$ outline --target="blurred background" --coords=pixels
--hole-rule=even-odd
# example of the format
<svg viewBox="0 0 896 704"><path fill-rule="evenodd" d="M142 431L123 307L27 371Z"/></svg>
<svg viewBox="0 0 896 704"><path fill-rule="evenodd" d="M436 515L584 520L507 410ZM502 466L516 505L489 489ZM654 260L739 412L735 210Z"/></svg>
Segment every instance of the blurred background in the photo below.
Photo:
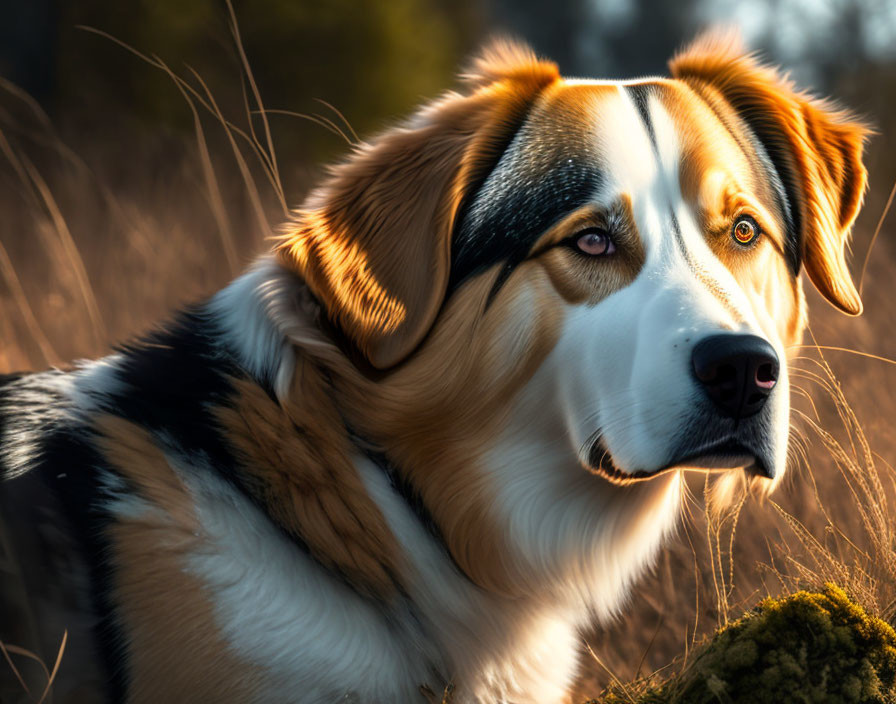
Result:
<svg viewBox="0 0 896 704"><path fill-rule="evenodd" d="M454 85L457 69L486 37L498 33L522 37L569 75L624 77L664 73L667 59L702 28L719 23L737 26L749 44L816 93L830 95L867 118L877 130L867 152L871 187L853 239L853 269L858 279L896 176L893 140L896 134L896 4L888 0L422 0L233 0L243 57L235 40L233 18L224 0L0 0L0 373L98 355L163 318L175 307L216 290L266 247L266 239L322 172L322 165L344 153L350 142L376 132L421 102ZM881 614L894 607L896 575L886 572L879 549L892 551L894 531L887 511L896 447L893 363L861 354L896 358L896 321L891 302L896 274L891 221L884 220L864 275L865 316L851 320L835 313L808 286L814 339L825 349L806 350L797 361L794 470L772 504L747 501L739 518L708 520L701 506L702 485L693 486L692 515L617 623L588 635L581 695L594 695L615 676L624 681L667 665L728 617L755 603L757 597L810 581L817 560L833 560ZM881 522L869 528L856 501L883 502ZM794 527L792 516L829 555L818 556ZM855 489L871 473L884 479ZM846 451L851 469L831 442Z"/></svg>

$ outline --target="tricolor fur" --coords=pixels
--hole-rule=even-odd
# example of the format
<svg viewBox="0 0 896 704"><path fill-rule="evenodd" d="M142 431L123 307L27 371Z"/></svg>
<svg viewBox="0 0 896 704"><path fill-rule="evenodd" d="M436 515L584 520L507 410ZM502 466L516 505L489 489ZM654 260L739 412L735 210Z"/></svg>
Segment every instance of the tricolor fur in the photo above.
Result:
<svg viewBox="0 0 896 704"><path fill-rule="evenodd" d="M5 379L0 387L0 457L5 521L39 547L24 557L40 584L71 584L52 608L71 633L68 650L92 654L93 671L62 667L60 689L89 676L109 701L357 702L387 704L422 701L420 688L456 687L455 702L561 702L576 673L579 627L617 612L633 579L648 565L679 516L682 467L748 467L727 472L720 481L771 489L786 472L789 418L786 360L806 324L800 270L837 307L856 315L862 308L844 261L844 247L865 188L863 125L794 89L731 42L702 39L670 62L672 77L620 82L562 79L554 65L515 45L497 43L474 63L459 92L446 94L400 125L356 148L313 192L270 254L218 294L144 340L95 363ZM748 417L720 414L695 377L694 349L710 335L755 335L782 363L762 410ZM594 257L580 248L583 231L611 249ZM732 227L745 218L744 241L734 241Z"/></svg>

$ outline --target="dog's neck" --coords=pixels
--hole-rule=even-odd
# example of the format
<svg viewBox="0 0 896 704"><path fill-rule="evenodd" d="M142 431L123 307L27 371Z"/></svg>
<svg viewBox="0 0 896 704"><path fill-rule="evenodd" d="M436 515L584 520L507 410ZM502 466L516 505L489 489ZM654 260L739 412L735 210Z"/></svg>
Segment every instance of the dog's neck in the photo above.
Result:
<svg viewBox="0 0 896 704"><path fill-rule="evenodd" d="M373 378L359 370L320 327L320 312L298 278L271 259L262 259L252 270L218 295L211 305L235 342L252 337L254 346L237 348L241 363L252 376L272 387L282 406L329 403L326 416L342 418L345 437L359 458L373 459L436 540L441 540L460 572L471 582L497 596L518 599L527 597L586 606L604 617L614 612L628 584L655 552L665 533L656 526L672 527L677 516L680 486L677 474L627 488L611 485L583 469L564 439L561 410L537 371L515 395L456 401L457 408L427 406L426 384L437 385L425 369L405 368L402 372ZM628 555L624 563L604 564L602 554ZM320 391L309 397L309 384ZM255 335L236 334L249 328Z"/></svg>

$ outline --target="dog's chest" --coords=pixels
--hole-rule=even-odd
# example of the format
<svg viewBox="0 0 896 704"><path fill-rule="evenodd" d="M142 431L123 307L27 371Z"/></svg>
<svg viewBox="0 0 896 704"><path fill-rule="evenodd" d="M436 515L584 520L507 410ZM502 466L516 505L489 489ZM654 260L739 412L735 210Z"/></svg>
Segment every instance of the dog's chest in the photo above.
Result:
<svg viewBox="0 0 896 704"><path fill-rule="evenodd" d="M415 577L409 593L386 605L361 597L337 577L329 573L282 534L261 512L225 483L208 477L190 483L202 529L202 548L191 553L185 568L205 583L218 629L234 654L256 668L263 680L257 692L266 701L335 702L422 702L421 685L436 692L453 683L458 704L478 702L560 702L574 670L577 644L572 626L554 614L501 603L470 584L403 506L392 504L395 499L381 479L361 466L367 485L384 510L409 557Z"/></svg>

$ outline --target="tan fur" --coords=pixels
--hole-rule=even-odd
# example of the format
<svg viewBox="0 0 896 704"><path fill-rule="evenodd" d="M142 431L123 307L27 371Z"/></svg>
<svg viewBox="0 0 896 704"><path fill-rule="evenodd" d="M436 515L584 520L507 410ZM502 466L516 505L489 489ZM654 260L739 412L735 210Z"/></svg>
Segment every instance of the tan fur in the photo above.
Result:
<svg viewBox="0 0 896 704"><path fill-rule="evenodd" d="M410 359L386 377L368 378L334 346L318 345L307 348L331 374L335 402L351 426L366 439L384 449L393 466L418 490L457 563L474 582L499 593L517 593L508 561L512 556L494 519L492 501L494 494L479 466L484 450L505 426L507 405L554 347L563 322L562 301L540 264L528 262L509 280L488 310L484 306L496 272L472 280L452 297L424 344ZM536 302L522 292L534 288L538 293Z"/></svg>
<svg viewBox="0 0 896 704"><path fill-rule="evenodd" d="M557 305L539 305L534 321L528 305L509 315L506 303L490 313L482 310L494 276L481 277L454 296L445 310L440 311L447 286L451 230L462 199L494 165L539 94L560 78L555 65L535 59L528 49L500 41L480 57L466 77L469 95L450 94L418 113L411 121L362 148L315 193L278 249L282 259L300 272L331 318L374 367L388 368L407 360L388 376L373 381L341 357L329 370L343 417L368 440L379 444L422 496L456 560L475 581L511 591L500 565L505 559L488 502L493 493L475 467L490 438L500 429L509 397L525 383L554 344L562 318ZM542 271L532 269L545 299L559 298ZM510 284L498 296L503 302L511 300L518 286ZM406 358L422 340L422 348ZM512 344L495 346L500 339Z"/></svg>
<svg viewBox="0 0 896 704"><path fill-rule="evenodd" d="M528 627L524 611L547 604L550 579L513 552L523 545L499 512L518 495L494 485L498 440L516 437L541 421L534 398L560 416L558 444L578 433L562 415L587 408L577 399L554 406L550 395L563 396L570 378L548 379L560 354L527 389L561 339L570 305L594 306L635 280L645 265L646 251L635 224L633 193L606 208L582 207L549 226L497 290L503 262L463 280L447 298L452 236L461 207L494 166L525 120L532 144L512 155L524 165L527 188L564 158L601 159L594 131L603 98L619 99L619 88L595 84L564 85L554 65L539 60L525 47L499 41L474 62L461 93L450 93L418 112L412 119L355 150L310 197L276 247L276 260L292 273L277 269L261 290L270 324L292 340L292 349L278 348L276 396L248 377L230 378L232 394L209 409L237 461L237 481L266 516L324 567L373 602L398 600L425 631L430 626L410 560L379 506L368 493L355 462L362 449L382 452L395 472L420 499L456 564L473 583L497 596L529 598L494 620L506 632ZM844 247L866 183L860 156L865 129L846 116L801 95L750 57L705 39L672 61L673 74L685 81L657 80L651 88L671 114L682 151L681 185L713 252L735 277L763 327L775 326L784 345L797 341L806 321L801 282L788 268L782 214L749 139L747 113L761 107L789 175L799 182L806 265L813 282L831 302L854 314L862 308L845 266ZM217 547L208 542L191 493L150 431L120 418L102 414L95 422L96 444L108 463L134 489L133 513L125 498L109 530L113 601L127 643L130 701L242 701L271 698L269 672L233 651L215 619L234 607L224 599L218 612L208 586L188 571L188 558ZM681 472L621 485L578 469L570 452L569 495L593 480L620 519L606 531L640 540L662 515ZM589 259L563 243L588 226L611 230L618 255ZM754 248L739 248L729 238L732 222L747 211L766 233ZM737 322L739 303L703 270L693 274L719 298ZM721 500L748 482L742 474L727 473L716 495ZM284 558L279 583L286 604L291 597L290 563ZM496 668L494 692L513 679ZM277 674L291 677L299 660L290 660ZM375 603L375 618L399 613ZM225 306L226 323L245 322ZM775 484L754 478L752 485L769 491ZM621 556L608 550L604 567Z"/></svg>
<svg viewBox="0 0 896 704"><path fill-rule="evenodd" d="M414 128L390 133L339 170L279 249L282 255L302 272L330 318L377 368L403 361L386 375L370 375L334 347L308 350L329 371L339 411L364 438L382 447L395 467L420 494L457 563L477 584L512 596L516 591L512 553L493 518L493 491L479 467L485 450L506 424L506 408L556 344L563 321L564 302L596 302L635 278L643 262L643 248L632 223L630 202L619 204L624 225L617 234L625 254L611 261L584 261L566 248L551 246L587 223L599 225L605 214L582 209L548 230L486 309L497 269L466 282L439 311L447 269L442 259L426 271L430 281L415 280L399 235L394 248L386 247L385 233L397 222L423 221L428 231L414 230L412 235L444 253L460 194L458 175L475 142L458 138L459 124L491 134L497 121L478 112L500 109L509 83L519 102L510 113L516 125L525 104L535 133L545 135L531 155L533 175L567 150L580 155L596 104L613 89L588 85L565 85L526 52L513 50L489 58L494 71L478 63L472 96L449 96L417 117ZM684 121L696 119L709 128L705 138L685 140L684 149L700 170L715 159L733 185L719 202L703 209L714 249L743 283L770 299L783 296L782 339L790 339L802 325L800 286L788 277L783 255L783 240L770 192L737 139L738 121L727 135L704 103L681 83L659 81L674 114ZM306 247L332 247L343 256L360 253L362 263L374 257L393 258L394 273L407 279L388 290L416 290L419 305L430 305L413 335L399 334L401 355L376 351L375 333L350 315L327 287L338 287L341 275L303 258ZM334 229L331 220L367 202L371 186L368 179L379 167L384 197L409 197L395 180L401 176L434 187L424 194L432 200L423 220L415 202L404 201L395 210L378 229L371 226L372 203L352 228ZM752 264L720 232L751 192L750 205L768 225L769 238ZM399 152L378 146L399 139L402 147L422 153L409 176ZM704 198L705 185L695 172L683 178L690 199ZM438 160L427 158L432 143L443 144L454 143ZM326 223L314 219L329 209L334 213ZM565 124L567 129L537 129L540 121L547 127ZM530 83L524 92L517 83L523 76ZM715 139L728 146L711 151Z"/></svg>
<svg viewBox="0 0 896 704"><path fill-rule="evenodd" d="M625 197L609 212L599 212L590 207L582 208L566 218L546 232L534 248L540 262L546 269L553 285L568 303L595 305L614 292L632 282L640 271L645 259L645 251L632 216L630 198ZM576 253L569 246L555 246L560 242L589 227L595 227L606 230L611 229L618 253L605 259L587 257Z"/></svg>
<svg viewBox="0 0 896 704"><path fill-rule="evenodd" d="M177 552L190 543L173 539L172 532L164 520L149 521L123 521L112 528L110 537L115 548L118 565L115 575L116 595L120 603L119 614L132 656L128 663L130 702L153 704L163 701L248 701L260 694L263 672L241 660L214 626L215 620L210 597L200 580L185 573Z"/></svg>
<svg viewBox="0 0 896 704"><path fill-rule="evenodd" d="M485 452L508 423L506 408L555 346L564 321L564 299L552 282L547 267L536 258L521 265L487 309L485 305L496 271L473 280L454 295L421 348L408 361L387 377L369 380L335 351L328 357L337 401L351 424L364 436L385 446L390 461L419 491L457 564L472 581L489 591L511 597L524 593L528 576L519 572L510 540L497 521L492 497L496 494L480 466ZM645 488L607 486L609 491L618 492L620 502ZM534 291L535 299L525 293Z"/></svg>
<svg viewBox="0 0 896 704"><path fill-rule="evenodd" d="M366 492L351 457L351 445L342 419L328 396L330 392L320 370L299 356L289 401L280 405L256 384L247 380L233 380L235 392L226 405L215 407L214 412L242 463L242 470L252 495L287 533L301 541L321 564L336 571L364 593L389 600L402 585L404 567L396 541L378 507Z"/></svg>
<svg viewBox="0 0 896 704"><path fill-rule="evenodd" d="M501 45L477 62L470 95L449 94L417 113L410 121L357 148L351 159L333 169L331 177L312 195L278 248L282 260L298 271L325 306L330 317L376 368L389 368L404 359L417 346L433 322L446 291L450 260L450 233L462 199L494 163L540 90L560 78L555 65L528 58L530 54ZM507 69L501 62L511 55L524 62Z"/></svg>
<svg viewBox="0 0 896 704"><path fill-rule="evenodd" d="M679 129L682 155L680 179L683 197L694 209L709 246L735 277L743 290L756 293L761 302L760 309L773 310L778 333L787 346L798 343L803 319L801 289L787 262L783 213L768 182L764 166L756 158L745 124L711 87L701 87L700 94L685 84L667 81L658 93ZM757 221L762 232L754 246L746 248L736 243L731 234L734 223L744 213ZM741 316L717 293L736 321Z"/></svg>
<svg viewBox="0 0 896 704"><path fill-rule="evenodd" d="M164 454L145 429L117 416L105 414L100 416L93 424L98 434L98 446L107 460L135 485L142 496L154 505L163 508L177 527L194 534L199 529L195 518L193 500L185 485L168 464Z"/></svg>
<svg viewBox="0 0 896 704"><path fill-rule="evenodd" d="M97 421L98 445L113 468L134 484L138 492L153 507L135 518L120 516L108 533L114 549L113 597L131 656L128 661L129 702L153 704L164 701L247 701L259 694L263 673L242 660L229 646L216 627L212 601L200 580L185 571L184 559L202 548L203 540L190 494L147 431L118 417L104 416Z"/></svg>
<svg viewBox="0 0 896 704"><path fill-rule="evenodd" d="M470 66L461 76L465 83L474 88L507 81L523 85L530 84L544 85L546 81L549 83L560 77L557 66L552 62L539 59L529 46L508 38L495 38L475 57Z"/></svg>
<svg viewBox="0 0 896 704"><path fill-rule="evenodd" d="M799 185L806 271L813 283L828 300L845 312L856 315L862 311L862 305L845 261L845 252L851 227L858 213L866 186L867 176L862 160L862 149L869 130L849 114L832 108L830 104L797 92L772 69L760 64L730 37L707 34L670 61L670 69L674 77L695 85L707 84L715 88L739 115L752 115L752 126L780 157Z"/></svg>

